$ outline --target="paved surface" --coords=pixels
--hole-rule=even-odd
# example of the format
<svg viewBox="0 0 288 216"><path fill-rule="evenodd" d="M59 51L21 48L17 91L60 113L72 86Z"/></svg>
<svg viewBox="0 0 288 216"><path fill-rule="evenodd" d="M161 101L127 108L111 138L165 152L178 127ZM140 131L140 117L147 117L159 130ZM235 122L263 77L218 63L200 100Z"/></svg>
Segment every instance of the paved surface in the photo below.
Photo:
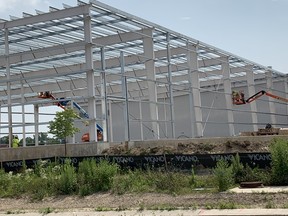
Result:
<svg viewBox="0 0 288 216"><path fill-rule="evenodd" d="M224 210L203 210L184 210L162 211L139 211L135 210L127 211L118 211L96 212L64 212L52 213L46 214L47 216L277 216L281 216L288 215L288 209L246 209ZM11 213L15 216L40 216L46 215L41 213L23 213L17 214ZM7 216L7 213L0 213L0 216Z"/></svg>
<svg viewBox="0 0 288 216"><path fill-rule="evenodd" d="M242 189L237 187L230 190L231 192L240 193L271 193L286 192L287 194L288 190L288 186L278 186L268 187L264 186L266 187L252 188L242 188ZM287 210L288 212L288 209Z"/></svg>

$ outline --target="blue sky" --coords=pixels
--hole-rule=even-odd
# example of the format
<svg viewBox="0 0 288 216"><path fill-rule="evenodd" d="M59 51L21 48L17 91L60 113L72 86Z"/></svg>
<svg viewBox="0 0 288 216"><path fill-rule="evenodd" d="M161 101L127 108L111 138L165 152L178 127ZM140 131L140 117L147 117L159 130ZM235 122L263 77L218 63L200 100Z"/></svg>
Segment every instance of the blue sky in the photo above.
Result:
<svg viewBox="0 0 288 216"><path fill-rule="evenodd" d="M266 66L271 66L275 69L284 73L288 73L288 0L176 0L178 1L169 0L100 0L102 2L119 9L152 22L224 50ZM63 3L73 6L77 5L77 0L0 0L0 18L9 19L9 15L18 16L22 17L22 12L35 14L35 9L47 11L49 6L61 8ZM42 107L40 111L47 112L48 107ZM86 2L89 0L82 0Z"/></svg>
<svg viewBox="0 0 288 216"><path fill-rule="evenodd" d="M158 24L206 43L261 64L265 66L271 66L275 69L288 74L288 27L288 0L180 0L176 1L168 0L101 0L102 2L137 16ZM10 15L21 16L22 11L31 13L35 13L34 9L48 11L48 5L61 8L63 2L75 7L78 1L74 0L0 0L0 18L8 19Z"/></svg>

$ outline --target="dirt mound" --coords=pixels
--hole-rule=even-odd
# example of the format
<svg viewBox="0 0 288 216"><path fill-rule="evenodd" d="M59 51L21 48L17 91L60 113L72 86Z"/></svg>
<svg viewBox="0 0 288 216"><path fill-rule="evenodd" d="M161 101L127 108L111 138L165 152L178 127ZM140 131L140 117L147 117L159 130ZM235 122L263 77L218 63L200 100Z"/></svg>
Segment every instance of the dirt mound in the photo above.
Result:
<svg viewBox="0 0 288 216"><path fill-rule="evenodd" d="M269 152L269 146L270 142L260 142L262 141L252 142L247 140L243 141L235 140L229 140L220 144L211 142L209 143L178 142L176 142L174 146L169 145L165 146L166 145L151 147L144 148L142 147L138 147L128 148L128 146L123 144L111 147L102 151L102 154L109 155L149 155L172 154L201 154L230 153L234 153L239 152L237 153L258 152Z"/></svg>

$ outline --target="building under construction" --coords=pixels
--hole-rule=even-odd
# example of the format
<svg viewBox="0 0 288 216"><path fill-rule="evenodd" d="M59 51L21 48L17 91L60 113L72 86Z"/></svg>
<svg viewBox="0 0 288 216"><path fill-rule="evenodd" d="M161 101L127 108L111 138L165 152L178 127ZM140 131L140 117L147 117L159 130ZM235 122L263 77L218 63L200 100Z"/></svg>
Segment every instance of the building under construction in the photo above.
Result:
<svg viewBox="0 0 288 216"><path fill-rule="evenodd" d="M97 142L97 130L102 133L104 142L120 142L125 141L188 138L237 135L242 131L255 131L269 123L274 127L287 127L287 102L278 98L286 98L287 86L287 79L285 74L207 44L192 38L94 0L87 2L78 1L77 6L63 5L63 8L50 8L49 12L36 11L34 15L23 13L23 17L9 20L0 20L0 98L1 107L0 124L1 136L17 134L24 138L35 135L35 145L38 145L38 135L48 124L47 116L56 115L53 111L43 112L44 107L56 107L60 108L73 107L89 125L84 125L81 120L74 123L82 129L69 142L80 143L83 133L89 133L90 142ZM261 90L280 97L270 97L264 94L252 102L237 104L232 99L232 91L241 92L248 98Z"/></svg>

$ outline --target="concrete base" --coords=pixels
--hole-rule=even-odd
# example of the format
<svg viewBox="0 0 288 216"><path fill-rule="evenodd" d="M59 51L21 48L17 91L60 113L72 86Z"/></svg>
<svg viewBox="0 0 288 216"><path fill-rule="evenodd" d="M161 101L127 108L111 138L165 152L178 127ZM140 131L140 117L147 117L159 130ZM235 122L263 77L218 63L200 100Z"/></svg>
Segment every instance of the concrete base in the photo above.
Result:
<svg viewBox="0 0 288 216"><path fill-rule="evenodd" d="M64 157L90 156L99 155L104 149L109 148L110 144L103 142L97 143L91 143L69 144L60 144L40 146L25 147L13 148L0 148L0 162L9 161L21 160L38 159L52 157L60 157L60 156Z"/></svg>
<svg viewBox="0 0 288 216"><path fill-rule="evenodd" d="M70 157L77 156L89 156L100 155L104 149L106 149L112 146L123 144L129 149L136 147L148 148L155 147L170 147L176 146L180 143L185 144L193 143L198 144L207 144L205 143L221 144L225 143L229 141L248 141L252 143L255 142L272 142L276 138L284 139L288 139L288 135L282 136L278 135L270 136L246 136L224 137L197 138L191 139L178 139L170 140L166 139L161 140L139 141L133 141L122 143L109 143L105 142L91 143L63 144L39 146L28 147L10 148L0 148L0 162L17 160L45 158L51 157L64 156Z"/></svg>

